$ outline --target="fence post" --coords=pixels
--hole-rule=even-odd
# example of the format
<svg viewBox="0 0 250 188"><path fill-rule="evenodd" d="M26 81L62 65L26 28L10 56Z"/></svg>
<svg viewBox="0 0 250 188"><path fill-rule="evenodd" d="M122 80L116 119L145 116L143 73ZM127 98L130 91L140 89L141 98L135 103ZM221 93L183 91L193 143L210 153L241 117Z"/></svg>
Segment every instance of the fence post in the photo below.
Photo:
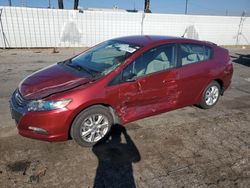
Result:
<svg viewBox="0 0 250 188"><path fill-rule="evenodd" d="M2 33L2 35L4 43L4 49L7 48L7 44L8 42L3 29L2 18L2 14L3 8L1 8L0 11L0 22Z"/></svg>
<svg viewBox="0 0 250 188"><path fill-rule="evenodd" d="M141 35L143 35L143 29L144 25L145 13L143 11L142 15L141 26Z"/></svg>

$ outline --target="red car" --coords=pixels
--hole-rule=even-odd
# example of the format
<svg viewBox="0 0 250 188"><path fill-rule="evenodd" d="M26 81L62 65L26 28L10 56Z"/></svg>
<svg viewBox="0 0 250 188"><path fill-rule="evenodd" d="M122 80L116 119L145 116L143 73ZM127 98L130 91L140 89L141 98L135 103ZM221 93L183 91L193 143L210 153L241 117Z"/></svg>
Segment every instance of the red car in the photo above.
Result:
<svg viewBox="0 0 250 188"><path fill-rule="evenodd" d="M220 96L229 87L233 71L233 67L227 50L209 42L181 38L162 36L129 36L114 39L104 42L70 59L52 65L32 74L23 80L12 96L10 102L11 113L17 124L19 134L26 137L50 141L59 141L66 140L72 137L77 143L83 146L91 146L104 139L109 132L112 125L119 123L123 124L143 118L194 104L206 109L212 107L217 103Z"/></svg>

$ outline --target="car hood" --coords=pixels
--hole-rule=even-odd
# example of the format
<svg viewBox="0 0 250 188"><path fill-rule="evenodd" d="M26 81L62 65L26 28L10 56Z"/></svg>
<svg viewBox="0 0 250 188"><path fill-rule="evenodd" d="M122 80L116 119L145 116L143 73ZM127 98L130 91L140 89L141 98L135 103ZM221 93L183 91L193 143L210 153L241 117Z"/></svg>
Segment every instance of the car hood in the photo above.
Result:
<svg viewBox="0 0 250 188"><path fill-rule="evenodd" d="M34 73L27 77L20 83L19 87L19 91L24 98L28 100L36 99L40 99L48 96L55 93L60 92L71 89L80 85L86 84L87 83L91 81L91 78L86 76L87 77L81 76L77 76L70 72L65 70L63 67L57 64L48 67Z"/></svg>

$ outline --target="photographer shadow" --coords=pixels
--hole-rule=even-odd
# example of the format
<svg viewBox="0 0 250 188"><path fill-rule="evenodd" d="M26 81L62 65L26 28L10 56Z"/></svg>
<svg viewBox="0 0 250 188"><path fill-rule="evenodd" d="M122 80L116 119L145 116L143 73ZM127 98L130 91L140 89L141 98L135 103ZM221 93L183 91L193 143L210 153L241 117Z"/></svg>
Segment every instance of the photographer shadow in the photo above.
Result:
<svg viewBox="0 0 250 188"><path fill-rule="evenodd" d="M97 156L98 160L98 166L96 172L95 180L93 188L101 188L110 187L108 188L116 187L123 188L121 187L127 188L131 188L136 187L133 175L133 170L132 163L139 162L140 160L140 155L138 150L123 126L116 124L112 129L109 138L105 141L93 147L92 152ZM124 137L125 143L122 143L122 134Z"/></svg>

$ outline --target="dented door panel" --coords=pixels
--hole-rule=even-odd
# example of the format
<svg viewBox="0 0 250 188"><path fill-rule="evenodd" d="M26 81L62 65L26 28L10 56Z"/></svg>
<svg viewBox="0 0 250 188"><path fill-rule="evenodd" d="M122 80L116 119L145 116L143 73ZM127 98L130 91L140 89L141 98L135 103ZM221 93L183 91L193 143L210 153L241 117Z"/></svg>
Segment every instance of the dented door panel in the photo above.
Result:
<svg viewBox="0 0 250 188"><path fill-rule="evenodd" d="M134 118L135 117L137 113L136 112L138 109L141 103L141 99L140 101L141 96L141 92L137 81L133 81L135 82L129 82L121 83L119 86L119 101L117 101L118 116L121 118L122 122L127 122Z"/></svg>
<svg viewBox="0 0 250 188"><path fill-rule="evenodd" d="M161 72L150 75L148 75L142 78L138 79L139 84L141 88L142 96L142 101L143 101L139 110L139 114L142 115L146 115L160 112L165 111L169 109L174 108L177 103L179 90L178 89L178 71L175 69L165 71Z"/></svg>
<svg viewBox="0 0 250 188"><path fill-rule="evenodd" d="M178 100L180 91L178 85L178 72L175 68L171 70L169 70L142 77L133 82L124 83L120 85L119 94L119 115L122 119L123 122L127 122L135 120L145 116L148 116L167 111L176 107Z"/></svg>

